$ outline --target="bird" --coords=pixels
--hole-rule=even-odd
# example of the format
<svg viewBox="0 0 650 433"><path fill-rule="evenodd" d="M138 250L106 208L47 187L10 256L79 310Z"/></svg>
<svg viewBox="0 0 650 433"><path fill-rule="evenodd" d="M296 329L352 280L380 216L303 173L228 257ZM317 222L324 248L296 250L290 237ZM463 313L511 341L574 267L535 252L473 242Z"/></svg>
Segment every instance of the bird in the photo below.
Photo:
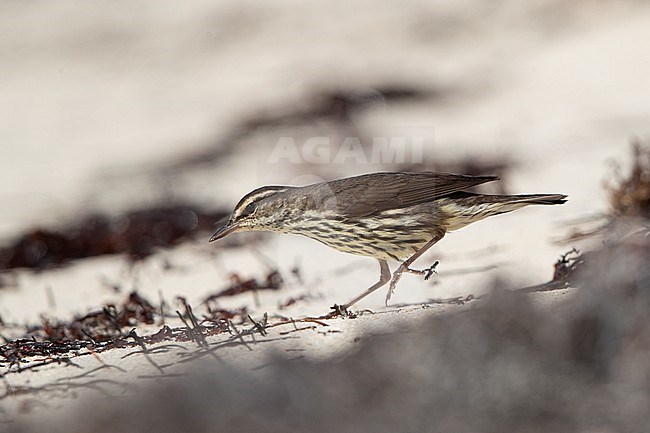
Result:
<svg viewBox="0 0 650 433"><path fill-rule="evenodd" d="M477 176L430 171L426 172L376 172L303 186L270 185L258 188L244 196L235 207L226 223L209 238L210 243L235 232L260 231L304 235L339 251L376 259L380 266L380 280L342 305L336 304L332 307L341 314L359 301L390 282L386 297L386 307L403 273L422 275L427 279L435 272L438 261L426 270L413 269L410 265L447 234L487 217L506 213L530 205L553 205L566 203L567 196L562 194L489 195L465 191L470 188L500 179L496 176L485 175ZM388 261L396 261L401 263L391 275Z"/></svg>

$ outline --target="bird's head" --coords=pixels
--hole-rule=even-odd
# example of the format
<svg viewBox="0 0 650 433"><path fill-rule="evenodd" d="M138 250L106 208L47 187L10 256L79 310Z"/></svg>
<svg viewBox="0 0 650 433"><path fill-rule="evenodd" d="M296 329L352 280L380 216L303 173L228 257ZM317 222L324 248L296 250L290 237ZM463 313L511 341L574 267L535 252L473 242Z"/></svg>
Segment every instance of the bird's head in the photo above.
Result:
<svg viewBox="0 0 650 433"><path fill-rule="evenodd" d="M209 240L211 242L222 238L233 232L246 231L281 231L282 223L286 216L286 214L284 193L291 189L291 187L283 186L265 186L255 190L243 197L236 206L231 215L227 223L216 232L212 236Z"/></svg>

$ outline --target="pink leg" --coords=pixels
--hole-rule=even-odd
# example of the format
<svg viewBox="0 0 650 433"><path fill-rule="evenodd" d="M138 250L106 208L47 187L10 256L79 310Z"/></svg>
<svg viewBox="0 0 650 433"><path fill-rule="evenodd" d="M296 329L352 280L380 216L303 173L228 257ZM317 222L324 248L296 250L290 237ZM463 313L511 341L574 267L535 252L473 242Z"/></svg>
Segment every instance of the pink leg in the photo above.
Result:
<svg viewBox="0 0 650 433"><path fill-rule="evenodd" d="M426 270L415 270L408 267L444 236L444 232L442 232L435 236L429 241L424 246L405 261L397 268L393 274L387 294L386 299L386 307L403 273L406 272L421 275L425 275L425 279L428 279L433 272L438 263L437 260L431 267Z"/></svg>
<svg viewBox="0 0 650 433"><path fill-rule="evenodd" d="M340 305L341 306L335 305L333 308L338 311L344 311L346 310L360 300L386 284L390 280L391 276L390 270L388 264L385 260L381 260L377 259L380 265L380 280L375 284L361 293L356 296L344 304Z"/></svg>

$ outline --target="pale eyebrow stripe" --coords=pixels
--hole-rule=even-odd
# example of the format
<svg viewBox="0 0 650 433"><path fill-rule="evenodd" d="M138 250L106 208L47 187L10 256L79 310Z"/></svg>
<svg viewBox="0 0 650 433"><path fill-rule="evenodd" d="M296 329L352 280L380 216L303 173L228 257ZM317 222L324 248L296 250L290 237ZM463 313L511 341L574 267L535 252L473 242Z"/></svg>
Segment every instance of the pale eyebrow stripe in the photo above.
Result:
<svg viewBox="0 0 650 433"><path fill-rule="evenodd" d="M277 193L286 191L286 189L274 189L272 190L262 191L248 198L247 200L240 204L240 206L233 211L233 216L238 216L242 213L242 209L243 209L250 204L263 199L269 196L273 195Z"/></svg>

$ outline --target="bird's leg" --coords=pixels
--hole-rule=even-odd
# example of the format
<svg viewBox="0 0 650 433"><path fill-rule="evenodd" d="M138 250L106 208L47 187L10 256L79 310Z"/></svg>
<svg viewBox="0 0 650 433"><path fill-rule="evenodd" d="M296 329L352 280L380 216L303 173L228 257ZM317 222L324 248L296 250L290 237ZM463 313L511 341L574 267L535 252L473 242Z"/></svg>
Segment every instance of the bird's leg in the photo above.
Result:
<svg viewBox="0 0 650 433"><path fill-rule="evenodd" d="M378 282L372 286L356 296L344 304L340 305L335 305L331 308L335 310L329 315L341 315L350 307L360 300L386 284L390 280L391 276L390 269L388 265L387 261L378 259L380 266L380 278Z"/></svg>
<svg viewBox="0 0 650 433"><path fill-rule="evenodd" d="M428 279L435 271L438 261L435 262L432 266L425 270L419 270L411 269L409 266L444 236L444 232L436 235L421 248L398 267L393 274L387 294L385 303L387 307L390 299L403 273L406 272L412 273L420 275L425 275L425 279Z"/></svg>

